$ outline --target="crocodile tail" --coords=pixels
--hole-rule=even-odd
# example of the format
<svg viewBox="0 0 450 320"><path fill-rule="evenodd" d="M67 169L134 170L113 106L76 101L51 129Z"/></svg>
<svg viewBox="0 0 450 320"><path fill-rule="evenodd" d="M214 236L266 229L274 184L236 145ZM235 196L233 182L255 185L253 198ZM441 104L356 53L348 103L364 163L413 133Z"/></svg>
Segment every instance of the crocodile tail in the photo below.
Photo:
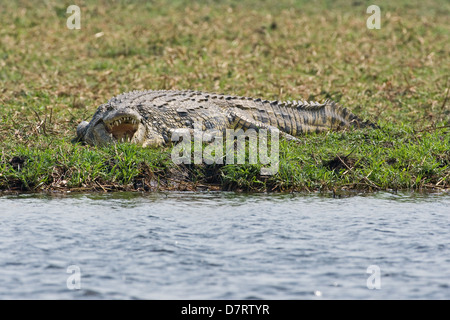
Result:
<svg viewBox="0 0 450 320"><path fill-rule="evenodd" d="M366 128L371 128L375 129L379 127L370 121L368 120L363 120L348 110L348 109L341 106L335 102L330 100L324 102L325 108L325 113L331 118L332 124L337 125L341 127Z"/></svg>
<svg viewBox="0 0 450 320"><path fill-rule="evenodd" d="M376 125L369 121L364 121L355 115L347 109L342 107L335 102L327 99L324 103L301 101L292 103L290 107L295 109L295 116L293 120L295 121L292 126L297 128L297 133L319 132L333 130L337 130L345 128L377 128Z"/></svg>

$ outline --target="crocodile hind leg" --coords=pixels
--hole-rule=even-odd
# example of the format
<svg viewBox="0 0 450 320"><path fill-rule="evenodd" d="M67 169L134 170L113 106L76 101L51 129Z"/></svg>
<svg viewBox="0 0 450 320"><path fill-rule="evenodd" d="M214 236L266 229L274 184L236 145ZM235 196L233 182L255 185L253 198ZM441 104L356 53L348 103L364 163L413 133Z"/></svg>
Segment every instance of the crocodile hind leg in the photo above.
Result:
<svg viewBox="0 0 450 320"><path fill-rule="evenodd" d="M214 128L205 130L205 128L199 127L168 129L168 134L172 142L178 142L181 137L184 139L191 139L196 137L201 140L207 142L211 141L216 136L226 134L226 130L229 129L237 131L241 129L245 131L252 129L258 132L263 128L272 134L279 134L287 140L290 141L300 141L299 139L286 132L283 131L279 128L253 119L239 110L232 110L227 113L228 115L229 125L220 125Z"/></svg>
<svg viewBox="0 0 450 320"><path fill-rule="evenodd" d="M253 119L245 115L245 113L237 110L234 110L229 113L231 121L231 127L236 130L242 129L245 131L248 129L255 129L258 133L260 129L267 129L270 133L279 132L286 140L291 141L299 141L299 139L283 131L278 128L264 123Z"/></svg>

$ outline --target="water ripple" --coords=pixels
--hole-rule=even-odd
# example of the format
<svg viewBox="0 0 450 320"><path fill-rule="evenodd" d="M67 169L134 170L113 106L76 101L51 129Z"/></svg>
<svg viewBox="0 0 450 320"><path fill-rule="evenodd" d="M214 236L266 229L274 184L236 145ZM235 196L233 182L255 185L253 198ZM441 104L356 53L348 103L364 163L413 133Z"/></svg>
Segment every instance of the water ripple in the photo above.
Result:
<svg viewBox="0 0 450 320"><path fill-rule="evenodd" d="M273 299L449 299L450 252L448 208L450 204L450 195L428 195L380 193L336 199L327 196L309 195L251 195L228 193L185 193L149 194L117 193L62 196L34 195L0 196L0 299ZM380 268L381 290L368 290L369 266ZM69 266L79 267L81 290L71 290L67 284L68 278L78 276L68 270Z"/></svg>

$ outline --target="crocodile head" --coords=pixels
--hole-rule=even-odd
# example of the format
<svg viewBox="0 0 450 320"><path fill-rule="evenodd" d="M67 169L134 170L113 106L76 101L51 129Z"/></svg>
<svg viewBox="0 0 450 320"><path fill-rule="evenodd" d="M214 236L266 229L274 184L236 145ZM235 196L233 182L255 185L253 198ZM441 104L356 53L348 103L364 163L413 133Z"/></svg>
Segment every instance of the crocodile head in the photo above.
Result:
<svg viewBox="0 0 450 320"><path fill-rule="evenodd" d="M82 121L77 128L77 140L92 145L105 145L117 142L129 142L143 146L156 145L160 144L159 139L156 139L154 134L148 130L147 126L143 120L143 118L136 109L128 106L116 106L108 103L100 106L90 122Z"/></svg>

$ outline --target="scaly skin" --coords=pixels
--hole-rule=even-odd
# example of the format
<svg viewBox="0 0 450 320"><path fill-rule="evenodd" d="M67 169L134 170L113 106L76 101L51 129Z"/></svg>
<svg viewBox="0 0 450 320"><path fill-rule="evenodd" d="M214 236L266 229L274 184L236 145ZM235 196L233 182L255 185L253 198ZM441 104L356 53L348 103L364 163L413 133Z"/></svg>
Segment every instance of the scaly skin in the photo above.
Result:
<svg viewBox="0 0 450 320"><path fill-rule="evenodd" d="M270 130L278 129L288 140L296 140L296 136L307 133L341 129L348 127L376 127L372 123L363 121L334 102L328 100L323 103L300 101L291 101L281 102L194 91L136 91L125 93L111 99L106 103L99 106L90 123L84 121L77 127L77 140L93 145L102 145L119 141L127 141L144 146L161 146L169 142L174 129L181 128L193 129L195 123L201 123L204 130L208 129L222 131L229 129L266 129Z"/></svg>

